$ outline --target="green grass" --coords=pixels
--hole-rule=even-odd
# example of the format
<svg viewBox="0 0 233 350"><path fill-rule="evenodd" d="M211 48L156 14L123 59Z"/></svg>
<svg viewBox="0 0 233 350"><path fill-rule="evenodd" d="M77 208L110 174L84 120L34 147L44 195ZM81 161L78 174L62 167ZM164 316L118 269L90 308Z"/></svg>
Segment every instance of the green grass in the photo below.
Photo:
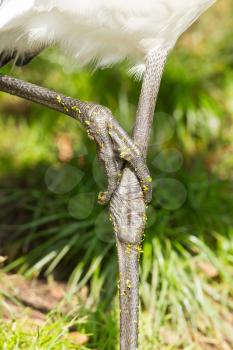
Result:
<svg viewBox="0 0 233 350"><path fill-rule="evenodd" d="M182 258L173 252L171 258L165 260L160 253L160 249L156 245L156 254L160 261L159 266L154 262L153 267L149 266L148 261L152 261L154 244L145 246L144 256L142 265L143 269L141 289L142 300L146 300L148 305L142 305L140 328L140 345L142 349L152 350L156 348L169 349L209 349L207 344L212 344L214 349L229 348L232 340L231 323L231 316L230 312L232 305L229 301L229 289L224 282L220 282L217 268L207 271L201 263L207 262L206 257L197 256L195 260L191 258L189 264L187 258ZM84 304L78 302L76 307L71 306L73 312L62 312L62 301L56 309L46 316L44 323L38 326L31 317L24 316L29 313L22 307L17 313L13 310L11 320L0 322L0 343L3 349L51 349L55 348L62 349L94 349L113 350L117 348L118 338L117 324L118 320L117 310L118 306L115 301L110 309L99 303L88 307L89 300ZM2 294L0 301L0 310L10 309L14 303L20 308L20 303L9 295ZM83 346L79 345L72 340L72 334L77 333L89 336ZM64 298L64 303L71 303L69 292ZM203 245L198 242L193 242L196 248L200 245L203 252ZM146 272L151 274L151 282L148 283ZM206 252L214 260L213 252ZM161 274L163 277L162 281L157 277ZM227 265L218 266L220 268L226 268ZM162 286L156 285L159 280ZM19 314L24 315L21 320ZM226 241L220 243L226 245ZM154 240L155 244L159 243Z"/></svg>
<svg viewBox="0 0 233 350"><path fill-rule="evenodd" d="M231 18L230 1L226 1L204 21L185 36L169 60L161 88L156 117L149 149L149 163L154 182L154 199L148 209L148 221L141 262L141 323L140 348L147 350L161 349L170 350L231 349L232 297L233 230L232 205L233 176L232 137L233 133L232 76L233 59L231 40L233 31ZM4 271L17 271L28 278L39 277L48 278L52 275L57 279L68 282L69 290L66 296L68 300L85 286L88 291L87 305L76 310L75 320L73 314L64 317L56 310L39 329L21 320L0 322L0 348L11 349L85 349L72 344L67 336L70 323L90 337L86 349L115 350L117 345L117 310L116 291L117 271L115 246L107 211L96 204L97 193L107 185L104 175L97 162L95 147L76 122L47 109L1 94L0 114L4 117L0 121L0 169L1 177L0 200L0 254L9 256ZM131 130L140 84L125 76L125 65L90 75L88 71L70 70L70 63L61 58L62 65L55 64L58 55L51 49L26 68L13 70L16 76L54 88L69 95L105 104L110 107L126 129ZM58 142L64 135L73 152L68 161L61 160L61 147ZM226 19L220 28L215 29L219 14ZM71 183L73 169L78 177L77 182Z"/></svg>
<svg viewBox="0 0 233 350"><path fill-rule="evenodd" d="M55 314L49 317L43 326L39 327L32 324L34 323L17 321L5 322L1 325L0 330L0 343L1 349L8 350L16 349L25 350L61 350L68 349L86 350L90 349L84 346L75 344L69 336L69 329L71 326L74 327L75 321L67 323L65 319L61 318L59 314Z"/></svg>

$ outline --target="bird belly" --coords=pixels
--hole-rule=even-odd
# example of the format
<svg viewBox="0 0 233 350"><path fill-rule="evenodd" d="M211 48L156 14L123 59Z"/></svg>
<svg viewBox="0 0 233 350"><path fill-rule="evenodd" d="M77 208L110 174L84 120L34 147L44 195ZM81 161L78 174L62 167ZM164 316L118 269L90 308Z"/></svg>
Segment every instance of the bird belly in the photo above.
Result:
<svg viewBox="0 0 233 350"><path fill-rule="evenodd" d="M19 55L24 55L27 51L39 52L43 47L57 45L66 53L76 58L79 64L83 66L91 63L98 67L106 67L128 58L131 65L137 65L143 70L145 57L149 51L161 48L169 49L174 46L177 39L186 28L208 7L216 0L192 0L188 1L174 0L65 0L25 0L21 3L17 0L3 0L0 10L0 52L10 52L17 51Z"/></svg>

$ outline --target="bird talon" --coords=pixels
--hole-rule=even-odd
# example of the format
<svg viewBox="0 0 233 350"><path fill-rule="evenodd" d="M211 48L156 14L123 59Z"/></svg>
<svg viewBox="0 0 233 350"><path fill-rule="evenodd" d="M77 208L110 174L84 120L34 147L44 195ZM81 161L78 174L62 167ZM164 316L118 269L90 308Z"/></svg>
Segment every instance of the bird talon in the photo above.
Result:
<svg viewBox="0 0 233 350"><path fill-rule="evenodd" d="M109 193L107 192L100 192L98 195L98 202L100 205L104 205L108 203L110 199L109 197Z"/></svg>
<svg viewBox="0 0 233 350"><path fill-rule="evenodd" d="M146 204L149 204L152 198L152 180L151 176L149 176L145 178L140 181L141 187L144 195L144 199Z"/></svg>
<svg viewBox="0 0 233 350"><path fill-rule="evenodd" d="M151 201L152 195L152 179L149 174L145 159L139 148L122 129L118 123L115 120L109 110L101 106L95 105L97 106L92 105L88 112L89 118L83 121L89 137L92 137L98 146L99 150L99 158L103 161L108 179L108 186L107 191L98 193L98 203L104 205L108 203L120 182L122 171L123 161L128 162L134 171L140 182L144 197L145 203L147 204ZM96 117L93 119L93 114ZM90 124L90 118L92 121Z"/></svg>
<svg viewBox="0 0 233 350"><path fill-rule="evenodd" d="M146 162L143 156L139 150L131 148L125 148L121 149L120 157L124 159L130 164L134 171L140 182L141 188L143 192L145 203L147 204L151 201L152 197L152 179L150 175L149 176L149 171L146 165Z"/></svg>

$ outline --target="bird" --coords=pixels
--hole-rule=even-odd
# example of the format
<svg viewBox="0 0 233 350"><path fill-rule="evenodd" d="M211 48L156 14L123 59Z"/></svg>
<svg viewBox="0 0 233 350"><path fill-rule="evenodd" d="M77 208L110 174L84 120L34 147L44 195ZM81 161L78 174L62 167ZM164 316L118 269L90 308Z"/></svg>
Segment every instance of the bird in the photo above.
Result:
<svg viewBox="0 0 233 350"><path fill-rule="evenodd" d="M103 0L25 0L20 2L16 0L2 0L0 7L0 63L2 67L11 60L15 59L16 65L21 66L30 62L32 58L41 52L45 47L57 45L66 54L75 58L81 67L90 64L98 68L108 67L124 60L129 60L129 69L132 74L142 74L145 70L145 59L149 52L156 49L163 49L170 50L175 44L180 35L209 7L216 1L214 0Z"/></svg>
<svg viewBox="0 0 233 350"><path fill-rule="evenodd" d="M138 350L138 249L142 237L144 221L144 207L138 215L137 197L133 193L134 188L127 192L127 186L123 187L123 193L129 194L125 201L117 201L113 191L118 190L118 171L122 169L119 162L119 158L126 160L135 171L128 177L127 168L123 169L121 183L135 183L135 176L139 179L146 203L151 199L151 180L145 161L154 112L160 84L167 58L179 38L216 0L23 0L1 0L0 5L0 68L12 61L17 66L24 66L48 47L56 46L69 57L73 57L81 67L90 65L96 69L105 69L125 60L128 65L128 73L139 79L143 79L136 115L135 127L132 140L119 126L109 111L97 105L85 103L62 96L43 88L9 77L0 75L0 90L11 93L48 106L74 116L76 111L83 115L78 119L86 125L101 150L102 158L105 162L109 183L107 192L103 196L105 202L113 197L113 201L110 209L117 242L120 278L121 324L120 335L120 350ZM117 159L113 148L116 143L121 148ZM142 228L135 229L137 221L143 221Z"/></svg>
<svg viewBox="0 0 233 350"><path fill-rule="evenodd" d="M91 0L25 0L20 2L16 0L0 0L0 68L12 61L17 66L23 66L27 64L44 49L51 46L57 46L69 57L73 57L81 67L89 64L96 69L109 67L124 60L128 62L128 71L138 79L144 77L146 87L138 107L141 112L141 116L137 122L143 126L145 120L151 127L156 98L158 93L163 68L166 58L180 36L199 16L213 4L216 0ZM150 176L146 176L147 170L144 165L144 170L140 175L139 164L132 164L141 181L147 203L151 197L151 181ZM111 168L116 170L111 172L113 182L111 189L103 202L107 202L117 185L118 171L117 166L111 162ZM125 152L128 148L126 144L121 151L121 156L130 153L127 160L139 158L138 152ZM145 74L146 68L154 67L155 76L151 73ZM149 102L145 100L149 95L153 95ZM146 148L141 147L145 157ZM112 159L109 153L108 158ZM107 135L103 135L106 140ZM102 158L106 157L106 153Z"/></svg>

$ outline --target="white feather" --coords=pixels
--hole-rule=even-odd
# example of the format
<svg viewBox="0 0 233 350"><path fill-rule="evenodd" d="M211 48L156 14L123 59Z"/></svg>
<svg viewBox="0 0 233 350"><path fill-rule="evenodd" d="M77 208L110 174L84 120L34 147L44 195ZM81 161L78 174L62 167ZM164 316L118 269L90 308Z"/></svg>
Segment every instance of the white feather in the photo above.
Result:
<svg viewBox="0 0 233 350"><path fill-rule="evenodd" d="M0 52L17 50L20 55L31 50L37 50L45 46L57 45L66 53L75 57L82 66L94 61L99 68L111 65L122 60L127 59L135 65L131 71L140 75L144 68L144 59L148 52L159 48L168 49L172 48L181 34L209 7L213 4L216 0L22 0L4 0L0 6Z"/></svg>

